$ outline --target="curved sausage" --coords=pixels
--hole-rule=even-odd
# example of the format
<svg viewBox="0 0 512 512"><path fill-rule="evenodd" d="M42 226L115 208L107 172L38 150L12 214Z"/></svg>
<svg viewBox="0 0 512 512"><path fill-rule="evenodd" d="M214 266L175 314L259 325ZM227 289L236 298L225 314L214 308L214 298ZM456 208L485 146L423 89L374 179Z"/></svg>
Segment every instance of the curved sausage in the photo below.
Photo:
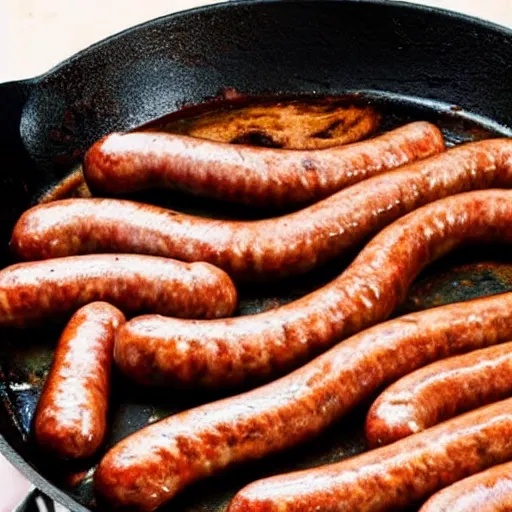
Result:
<svg viewBox="0 0 512 512"><path fill-rule="evenodd" d="M103 441L106 431L111 369L115 331L125 320L124 315L116 308L105 302L94 302L83 307L74 314L63 332L56 349L51 369L39 400L35 415L34 426L35 437L41 448L53 456L72 459L89 457L95 453Z"/></svg>
<svg viewBox="0 0 512 512"><path fill-rule="evenodd" d="M317 512L378 512L395 510L427 497L437 490L463 478L489 467L512 459L512 399L507 399L456 418L392 444L337 463L260 480L247 486L236 494L226 512L301 512L309 510Z"/></svg>
<svg viewBox="0 0 512 512"><path fill-rule="evenodd" d="M267 312L243 317L211 321L188 321L152 315L139 317L128 322L117 332L115 348L115 361L125 374L143 384L171 384L181 386L210 387L234 385L254 379L265 379L279 374L299 365L344 338L385 319L405 298L409 285L426 265L464 243L512 242L512 191L489 190L463 194L438 201L400 219L377 235L338 278L316 291L298 300Z"/></svg>
<svg viewBox="0 0 512 512"><path fill-rule="evenodd" d="M165 187L186 190L195 194L260 206L288 206L314 202L373 175L444 151L443 136L437 127L427 122L415 122L370 140L347 146L320 150L280 150L228 144L167 133L149 132L108 135L93 145L85 155L84 175L91 190L116 194L151 188Z"/></svg>
<svg viewBox="0 0 512 512"><path fill-rule="evenodd" d="M101 300L111 303L127 313L149 311L182 317L209 318L231 315L236 306L237 293L234 285L225 273L209 264L201 263L188 264L158 257L121 254L117 255L95 255L61 258L39 262L15 264L0 271L0 326L28 326L51 316L67 314L90 302Z"/></svg>
<svg viewBox="0 0 512 512"><path fill-rule="evenodd" d="M512 463L505 463L464 479L448 487L437 493L425 503L419 512L506 512L512 510Z"/></svg>
<svg viewBox="0 0 512 512"><path fill-rule="evenodd" d="M512 342L510 342L435 363L404 377L384 391L370 408L366 421L366 437L370 446L378 446L392 443L400 439L421 431L458 414L512 395Z"/></svg>
<svg viewBox="0 0 512 512"><path fill-rule="evenodd" d="M38 206L25 212L16 225L12 238L12 247L22 259L33 260L92 252L117 252L154 254L186 261L207 261L223 269L236 279L246 281L268 279L303 273L338 256L348 249L358 245L391 222L422 205L447 196L474 189L509 186L512 182L512 140L492 140L465 145L419 163L365 181L298 212L273 219L243 222L223 221L186 215L153 206L112 199L71 199Z"/></svg>
<svg viewBox="0 0 512 512"><path fill-rule="evenodd" d="M376 326L352 337L289 375L254 390L171 416L129 436L109 451L102 461L95 476L96 490L114 506L132 506L137 509L150 510L167 501L192 482L218 473L227 467L267 456L309 440L337 421L362 401L368 399L376 390L423 365L441 358L502 342L510 338L512 331L512 292L498 296L445 306L405 316Z"/></svg>

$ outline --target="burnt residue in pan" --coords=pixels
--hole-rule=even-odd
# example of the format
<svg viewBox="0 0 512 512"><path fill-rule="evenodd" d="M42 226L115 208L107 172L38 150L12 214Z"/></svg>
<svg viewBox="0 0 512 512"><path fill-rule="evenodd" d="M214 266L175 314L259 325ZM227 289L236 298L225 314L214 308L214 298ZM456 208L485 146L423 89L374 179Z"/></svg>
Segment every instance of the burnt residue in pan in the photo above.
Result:
<svg viewBox="0 0 512 512"><path fill-rule="evenodd" d="M487 295L504 293L512 290L512 250L508 247L474 247L469 251L465 249L456 251L448 258L442 260L424 271L418 278L411 288L405 302L395 314L398 315L476 298L482 295L481 290L486 290Z"/></svg>
<svg viewBox="0 0 512 512"><path fill-rule="evenodd" d="M355 104L347 99L327 97L315 101L297 100L265 102L241 105L232 104L228 107L224 105L206 113L201 113L185 118L167 118L152 127L164 131L217 141L238 144L250 144L259 146L288 149L321 149L362 140L377 131L380 125L380 116L374 108L367 104Z"/></svg>
<svg viewBox="0 0 512 512"><path fill-rule="evenodd" d="M444 106L441 110L431 103L386 96L358 94L339 98L261 99L250 101L237 95L228 101L204 107L191 107L156 121L148 127L213 138L222 136L230 141L285 148L298 141L303 145L338 142L353 140L354 132L360 137L369 137L414 120L430 120L441 128L449 145L496 136L499 132L490 130L491 123L478 123L456 106ZM171 503L165 510L177 512L221 512L236 491L254 479L299 468L306 468L340 460L365 450L362 427L366 408L364 404L321 436L300 448L248 465L194 486ZM461 251L429 268L418 278L405 303L395 315L448 303L512 290L512 260L507 250L486 247ZM0 357L1 382L0 397L5 401L23 438L30 442L30 423L44 379L48 371L61 325L46 330L6 332L2 341L4 348ZM114 376L108 438L105 449L135 430L170 414L219 398L221 394L176 394L167 390L145 390L127 381L115 371ZM241 291L240 314L249 314L273 308L302 296L332 279L350 263L354 252L298 279L289 279L272 285L247 287ZM183 194L162 191L137 195L139 199L190 213L212 215L221 218L259 218L277 214L203 199L197 200ZM75 465L52 462L46 457L35 458L36 468L87 507L93 506L92 473L98 458ZM91 194L84 185L80 170L76 170L56 186L35 200L47 201L65 197L87 197ZM291 128L297 124L310 127L301 133Z"/></svg>

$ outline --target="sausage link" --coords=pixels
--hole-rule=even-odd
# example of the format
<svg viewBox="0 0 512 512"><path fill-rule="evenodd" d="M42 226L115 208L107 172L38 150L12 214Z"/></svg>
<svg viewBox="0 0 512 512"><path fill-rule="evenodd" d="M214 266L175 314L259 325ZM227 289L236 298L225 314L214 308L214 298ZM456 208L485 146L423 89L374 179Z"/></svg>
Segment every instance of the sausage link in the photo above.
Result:
<svg viewBox="0 0 512 512"><path fill-rule="evenodd" d="M111 370L115 330L125 321L124 315L116 308L104 302L94 302L83 307L75 313L66 327L60 339L54 355L52 366L41 395L35 415L34 426L35 437L41 448L53 456L71 459L89 457L95 453L103 441L106 432Z"/></svg>
<svg viewBox="0 0 512 512"><path fill-rule="evenodd" d="M423 365L441 358L509 340L512 333L512 292L498 296L445 306L405 316L376 326L350 338L289 375L254 390L171 416L129 436L108 452L101 462L95 477L96 490L113 506L125 506L143 510L151 510L167 501L192 482L220 472L227 467L267 456L309 440L340 419L359 403L369 398L376 390Z"/></svg>
<svg viewBox="0 0 512 512"><path fill-rule="evenodd" d="M383 392L369 410L365 427L367 440L370 446L385 445L426 429L458 414L507 397L512 395L512 342L497 346L483 349L474 352L435 363L404 377Z"/></svg>
<svg viewBox="0 0 512 512"><path fill-rule="evenodd" d="M226 512L301 512L305 511L326 512L379 512L395 510L427 497L439 489L489 467L512 459L512 398L481 408L389 445L337 463L260 480L245 487L235 495Z"/></svg>
<svg viewBox="0 0 512 512"><path fill-rule="evenodd" d="M489 190L463 194L438 201L400 219L377 235L361 252L345 272L326 286L294 302L260 314L208 322L182 320L153 315L138 317L128 322L117 332L115 348L115 361L124 373L143 384L170 384L182 386L228 386L255 379L264 379L284 372L299 365L347 336L385 319L405 298L409 285L426 265L464 243L512 242L512 191Z"/></svg>
<svg viewBox="0 0 512 512"><path fill-rule="evenodd" d="M194 194L261 206L289 206L314 202L371 176L432 155L444 151L443 136L437 127L427 122L415 122L370 140L346 146L319 150L281 150L228 144L168 133L149 132L108 135L93 145L85 155L84 174L88 185L95 191L119 194L160 187L185 190Z"/></svg>
<svg viewBox="0 0 512 512"><path fill-rule="evenodd" d="M512 463L505 463L464 479L452 485L437 493L425 503L419 512L510 512L512 508Z"/></svg>
<svg viewBox="0 0 512 512"><path fill-rule="evenodd" d="M117 255L97 255L81 256L12 265L0 271L0 326L27 326L54 315L65 315L90 302L101 300L111 303L127 313L151 311L181 317L209 318L230 315L236 307L236 289L227 275L219 269L204 263L190 264L158 257L121 254Z"/></svg>
<svg viewBox="0 0 512 512"><path fill-rule="evenodd" d="M92 252L118 252L151 254L175 258L185 261L207 261L223 269L236 279L246 281L268 279L303 273L364 242L368 237L403 215L425 204L447 196L470 190L495 187L502 188L512 185L512 140L489 140L458 147L424 161L366 180L303 210L276 218L257 221L236 222L190 216L152 206L110 199L74 199L37 206L24 214L16 225L11 246L22 259L32 260Z"/></svg>

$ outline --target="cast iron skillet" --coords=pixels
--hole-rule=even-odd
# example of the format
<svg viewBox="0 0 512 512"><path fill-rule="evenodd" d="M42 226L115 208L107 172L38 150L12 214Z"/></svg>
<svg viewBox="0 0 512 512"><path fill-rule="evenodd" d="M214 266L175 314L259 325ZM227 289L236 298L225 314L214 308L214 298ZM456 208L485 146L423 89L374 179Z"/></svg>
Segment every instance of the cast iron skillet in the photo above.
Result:
<svg viewBox="0 0 512 512"><path fill-rule="evenodd" d="M203 8L161 18L121 33L78 54L39 78L0 85L0 255L2 267L11 261L7 243L14 222L40 193L65 175L92 142L109 131L130 129L164 114L217 97L228 88L250 95L331 95L361 92L362 97L394 113L388 122L398 124L412 118L436 119L451 142L512 132L512 33L504 28L453 13L400 3L371 0L329 1L236 2ZM35 451L28 435L33 410L59 328L21 332L2 331L0 349L0 451L38 487L71 510L84 511L93 508L89 469L95 462L63 471ZM168 511L221 511L234 492L253 479L273 473L335 461L364 449L360 428L363 414L357 411L325 435L302 448L243 468L195 486L173 502ZM441 264L419 280L402 312L512 289L510 268L503 254L475 251ZM212 398L207 396L177 396L171 391L160 393L143 391L115 377L110 444L153 420ZM241 312L252 312L294 298L338 273L345 262L338 262L301 281L300 287L285 283L273 289L245 291Z"/></svg>

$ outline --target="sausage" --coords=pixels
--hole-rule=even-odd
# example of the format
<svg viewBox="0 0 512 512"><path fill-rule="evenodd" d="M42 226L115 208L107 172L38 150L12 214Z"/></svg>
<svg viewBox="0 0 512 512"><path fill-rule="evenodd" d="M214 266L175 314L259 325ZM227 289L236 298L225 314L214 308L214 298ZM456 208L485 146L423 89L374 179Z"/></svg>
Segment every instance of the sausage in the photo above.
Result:
<svg viewBox="0 0 512 512"><path fill-rule="evenodd" d="M195 217L152 206L111 199L75 199L40 205L27 211L17 223L12 238L12 247L21 259L32 260L94 252L113 252L142 253L170 257L185 261L206 261L221 268L238 281L258 281L303 273L359 245L391 222L422 205L447 196L474 189L509 186L512 182L512 140L489 140L458 147L425 161L361 182L299 212L267 220L240 222Z"/></svg>
<svg viewBox="0 0 512 512"><path fill-rule="evenodd" d="M505 463L464 479L438 492L423 505L419 512L506 512L512 510L512 463Z"/></svg>
<svg viewBox="0 0 512 512"><path fill-rule="evenodd" d="M512 342L488 348L435 363L404 377L383 392L369 410L365 427L367 440L370 446L378 446L394 442L402 438L421 431L458 414L512 395Z"/></svg>
<svg viewBox="0 0 512 512"><path fill-rule="evenodd" d="M302 273L338 256L348 249L358 245L391 222L422 205L447 196L474 189L509 186L512 182L512 139L477 142L459 147L425 161L362 182L298 212L276 218L257 221L238 222L189 216L153 206L110 199L74 199L37 206L24 214L15 226L11 245L21 259L32 260L94 252L133 252L164 256L186 261L207 261L223 269L238 281L258 281Z"/></svg>
<svg viewBox="0 0 512 512"><path fill-rule="evenodd" d="M185 190L194 194L260 206L291 206L314 202L368 177L435 154L444 150L443 136L437 127L427 122L415 122L370 140L347 146L318 150L288 150L259 148L208 141L182 135L155 132L133 133L115 133L105 137L93 145L85 155L83 172L87 183L93 191L121 194L149 188L165 187Z"/></svg>
<svg viewBox="0 0 512 512"><path fill-rule="evenodd" d="M260 480L247 486L237 493L228 507L227 512L301 512L305 511L326 512L378 512L395 510L427 497L437 490L463 478L499 463L512 459L512 398L481 408L389 445L337 463Z"/></svg>
<svg viewBox="0 0 512 512"><path fill-rule="evenodd" d="M10 266L0 271L0 326L11 326L22 327L31 325L54 315L65 315L90 302L101 300L111 303L127 313L150 311L181 317L209 318L230 315L236 307L236 290L232 282L224 272L208 264L202 263L186 264L182 262L157 257L119 254L121 255L95 255L61 258L39 262L21 263Z"/></svg>
<svg viewBox="0 0 512 512"><path fill-rule="evenodd" d="M51 369L39 400L34 419L34 435L40 447L53 456L72 459L89 457L95 453L103 441L106 432L111 370L115 330L125 321L124 315L116 308L105 302L94 302L83 307L74 314L62 334L55 352Z"/></svg>
<svg viewBox="0 0 512 512"><path fill-rule="evenodd" d="M457 195L426 206L400 219L377 235L342 274L324 287L300 299L275 309L254 315L213 321L189 321L153 315L138 317L128 322L117 332L114 354L115 361L124 373L142 384L169 384L188 387L220 387L234 385L249 381L266 379L296 367L348 336L383 320L404 300L410 283L426 265L464 243L512 242L512 191L488 190Z"/></svg>
<svg viewBox="0 0 512 512"><path fill-rule="evenodd" d="M510 338L512 331L512 292L492 297L454 304L404 316L373 327L348 339L299 369L278 380L248 392L174 415L148 426L126 438L107 453L101 462L95 477L96 490L112 506L126 506L149 511L166 502L192 482L218 473L227 467L267 456L309 440L340 419L362 401L368 399L376 390L423 365L438 359L502 342Z"/></svg>

